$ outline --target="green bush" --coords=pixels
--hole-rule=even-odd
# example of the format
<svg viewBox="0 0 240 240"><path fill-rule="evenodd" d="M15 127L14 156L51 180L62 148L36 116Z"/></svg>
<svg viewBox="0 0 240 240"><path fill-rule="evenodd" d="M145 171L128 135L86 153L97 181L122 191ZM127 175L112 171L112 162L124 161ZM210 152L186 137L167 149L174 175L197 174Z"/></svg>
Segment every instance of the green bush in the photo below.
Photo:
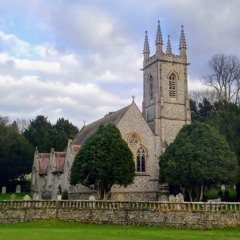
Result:
<svg viewBox="0 0 240 240"><path fill-rule="evenodd" d="M62 200L67 200L68 198L68 191L66 190L65 189L62 193Z"/></svg>

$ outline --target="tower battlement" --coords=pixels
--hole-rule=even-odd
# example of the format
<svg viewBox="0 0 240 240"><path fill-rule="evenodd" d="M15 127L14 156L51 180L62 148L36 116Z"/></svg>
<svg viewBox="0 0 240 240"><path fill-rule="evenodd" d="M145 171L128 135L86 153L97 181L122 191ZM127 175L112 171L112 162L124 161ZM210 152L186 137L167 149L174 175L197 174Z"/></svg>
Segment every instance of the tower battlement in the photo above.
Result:
<svg viewBox="0 0 240 240"><path fill-rule="evenodd" d="M160 22L158 21L157 31L155 44L157 49L151 57L150 52L147 30L145 33L143 65L143 83L144 87L143 106L142 112L145 119L155 135L160 137L163 149L164 147L164 143L171 143L175 138L177 134L183 125L191 122L188 93L187 74L187 65L188 67L186 49L187 49L183 25L181 29L179 45L179 55L172 54L170 36L168 36L166 51L164 52L162 47L163 43Z"/></svg>

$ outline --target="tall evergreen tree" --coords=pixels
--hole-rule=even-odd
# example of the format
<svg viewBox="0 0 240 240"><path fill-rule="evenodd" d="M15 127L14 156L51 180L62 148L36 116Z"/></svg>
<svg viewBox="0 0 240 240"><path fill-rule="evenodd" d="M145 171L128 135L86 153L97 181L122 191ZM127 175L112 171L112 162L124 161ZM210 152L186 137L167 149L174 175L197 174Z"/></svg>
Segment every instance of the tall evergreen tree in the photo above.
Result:
<svg viewBox="0 0 240 240"><path fill-rule="evenodd" d="M29 127L25 130L23 134L28 140L32 145L34 147L38 147L38 150L41 152L49 152L51 148L53 145L51 139L51 134L52 126L50 122L48 121L47 117L45 117L41 115L38 115L35 120L30 121Z"/></svg>
<svg viewBox="0 0 240 240"><path fill-rule="evenodd" d="M53 145L51 146L53 147L58 151L62 151L66 148L69 137L71 139L73 139L79 130L78 129L78 128L71 123L70 124L69 120L65 120L64 118L59 118L56 123L56 124L52 126L51 137Z"/></svg>
<svg viewBox="0 0 240 240"><path fill-rule="evenodd" d="M7 184L9 180L13 180L18 177L27 173L31 172L32 161L33 157L33 149L29 143L25 138L25 137L20 134L18 130L15 126L10 125L7 118L0 117L0 185L4 185Z"/></svg>
<svg viewBox="0 0 240 240"><path fill-rule="evenodd" d="M179 133L173 143L168 146L165 151L160 157L159 165L160 167L160 181L175 185L179 185L185 189L186 189L189 194L191 201L202 201L203 197L203 189L207 186L211 186L212 184L223 183L235 183L237 174L239 170L237 160L235 155L231 150L225 138L214 128L204 123L195 122L184 126Z"/></svg>
<svg viewBox="0 0 240 240"><path fill-rule="evenodd" d="M86 140L76 156L71 169L70 182L71 184L75 185L79 183L96 191L99 199L107 199L107 195L110 191L113 185L116 184L126 186L134 181L135 169L133 158L133 155L126 142L122 139L120 131L113 125L108 125L106 126L101 126L97 132Z"/></svg>

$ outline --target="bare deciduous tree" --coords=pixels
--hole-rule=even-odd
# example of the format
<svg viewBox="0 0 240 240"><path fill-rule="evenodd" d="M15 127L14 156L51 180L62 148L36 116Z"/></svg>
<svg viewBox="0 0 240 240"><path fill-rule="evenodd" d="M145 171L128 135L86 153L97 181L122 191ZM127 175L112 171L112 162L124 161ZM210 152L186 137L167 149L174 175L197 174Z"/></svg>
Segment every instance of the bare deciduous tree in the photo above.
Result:
<svg viewBox="0 0 240 240"><path fill-rule="evenodd" d="M225 100L228 102L233 102L237 104L239 104L240 79L240 61L238 57L231 55L227 56L223 54L218 54L213 56L210 60L208 64L210 68L211 72L211 73L204 78L204 84L205 84L213 88L217 92L218 100Z"/></svg>
<svg viewBox="0 0 240 240"><path fill-rule="evenodd" d="M217 93L215 89L210 90L208 89L204 89L200 90L190 90L189 93L190 99L191 99L197 103L202 103L204 99L206 99L212 104L217 101L218 101Z"/></svg>

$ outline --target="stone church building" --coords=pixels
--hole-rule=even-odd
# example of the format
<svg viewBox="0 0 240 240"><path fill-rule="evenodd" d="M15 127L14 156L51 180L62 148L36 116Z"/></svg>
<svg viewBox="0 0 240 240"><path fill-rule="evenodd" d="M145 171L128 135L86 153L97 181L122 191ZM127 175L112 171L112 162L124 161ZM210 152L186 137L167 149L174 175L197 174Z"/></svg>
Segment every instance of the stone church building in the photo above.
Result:
<svg viewBox="0 0 240 240"><path fill-rule="evenodd" d="M187 61L186 44L183 26L180 33L179 54L176 55L172 53L170 37L168 36L166 51L163 51L163 43L160 22L158 22L154 54L150 55L149 45L147 31L145 37L143 55L143 84L144 90L142 106L142 113L138 108L133 99L131 104L92 123L83 127L73 140L69 140L65 152L57 152L52 149L50 153L40 153L36 150L33 164L31 190L35 199L56 199L59 185L62 191L66 190L69 194L69 198L74 199L89 199L89 196L95 193L86 187L80 185L74 186L70 186L69 181L70 170L76 154L81 147L85 140L97 131L100 125L112 124L116 125L133 153L136 170L136 175L133 183L127 187L113 186L110 195L110 200L142 201L146 200L153 201L158 200L162 192L161 184L158 183L159 175L158 156L163 152L167 144L172 143L177 134L184 124L189 124L191 120L188 93L187 70L188 65Z"/></svg>

